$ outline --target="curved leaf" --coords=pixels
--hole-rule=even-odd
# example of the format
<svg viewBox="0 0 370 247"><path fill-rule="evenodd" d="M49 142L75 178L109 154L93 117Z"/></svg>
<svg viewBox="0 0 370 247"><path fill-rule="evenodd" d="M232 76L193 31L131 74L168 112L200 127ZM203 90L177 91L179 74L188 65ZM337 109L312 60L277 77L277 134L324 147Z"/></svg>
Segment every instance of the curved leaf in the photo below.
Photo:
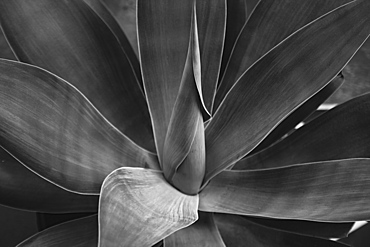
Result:
<svg viewBox="0 0 370 247"><path fill-rule="evenodd" d="M38 176L26 168L7 153L0 147L0 204L19 209L33 211L48 213L63 213L86 212L97 212L98 208L98 196L88 195L80 195L66 191L60 188Z"/></svg>
<svg viewBox="0 0 370 247"><path fill-rule="evenodd" d="M143 0L139 0L137 7L137 15L138 35L139 51L142 68L144 86L152 120L157 151L160 162L163 158L163 148L168 127L179 90L186 60L188 51L190 36L193 5L193 1L173 0L149 1Z"/></svg>
<svg viewBox="0 0 370 247"><path fill-rule="evenodd" d="M121 46L135 73L135 75L139 82L142 91L144 92L143 84L141 76L140 65L139 61L128 39L119 24L104 4L99 0L84 0L103 20L110 28L117 38Z"/></svg>
<svg viewBox="0 0 370 247"><path fill-rule="evenodd" d="M370 19L368 13L370 6L370 1L358 1L341 7L327 15L298 31L268 53L246 72L235 85L222 103L206 128L206 137L207 161L205 183L216 174L235 163L252 150L255 146L259 144L266 135L291 112L299 106L333 79L367 38L370 32Z"/></svg>
<svg viewBox="0 0 370 247"><path fill-rule="evenodd" d="M291 233L283 232L261 226L253 223L238 215L215 214L215 220L222 236L227 246L238 247L250 246L257 247L310 247L314 246L319 247L341 247L348 246L337 242L293 234Z"/></svg>
<svg viewBox="0 0 370 247"><path fill-rule="evenodd" d="M83 218L66 222L47 229L43 231L38 233L19 244L18 243L17 247L63 247L67 246L72 247L87 247L96 246L98 241L98 219L97 215L94 215Z"/></svg>
<svg viewBox="0 0 370 247"><path fill-rule="evenodd" d="M97 14L83 1L64 0L58 1L50 1L46 0L32 1L16 0L12 1L1 1L0 6L2 10L0 21L3 30L13 50L20 61L32 64L44 68L68 81L80 90L97 108L106 118L122 132L141 146L153 152L155 150L148 108L143 93L140 88L131 63L122 48L118 40L111 30Z"/></svg>
<svg viewBox="0 0 370 247"><path fill-rule="evenodd" d="M202 183L205 171L205 153L204 130L202 111L202 106L200 96L202 92L199 88L200 79L197 74L196 63L201 61L193 62L195 58L194 49L196 45L193 41L196 35L192 35L192 39L190 41L188 53L184 71L181 83L168 128L164 145L164 149L162 167L166 179L181 191L187 194L197 194ZM192 22L192 30L196 32L195 17Z"/></svg>
<svg viewBox="0 0 370 247"><path fill-rule="evenodd" d="M0 119L0 143L3 148L32 170L48 180L64 188L81 193L99 193L102 182L109 173L119 167L130 165L142 167L151 165L156 166L156 157L136 145L110 124L78 90L62 79L46 71L36 67L14 61L0 60Z"/></svg>
<svg viewBox="0 0 370 247"><path fill-rule="evenodd" d="M122 246L150 246L154 244L173 233L181 229L190 225L198 219L197 209L198 207L198 195L194 196L189 196L181 193L166 182L161 172L153 170L136 168L119 168L110 174L103 183L99 206L99 246L114 246L118 243Z"/></svg>
<svg viewBox="0 0 370 247"><path fill-rule="evenodd" d="M336 107L313 120L309 122L287 137L269 148L246 158L235 164L234 170L249 170L279 167L302 163L353 158L370 158L370 146L369 148L370 136L369 130L370 122L370 94L367 94L353 99Z"/></svg>
<svg viewBox="0 0 370 247"><path fill-rule="evenodd" d="M367 175L370 171L370 159L350 159L345 160L306 164L275 169L251 171L225 171L214 177L200 194L200 201L199 210L204 211L268 217L274 218L340 222L347 221L351 222L370 219L369 197L367 196L370 192L370 181Z"/></svg>
<svg viewBox="0 0 370 247"><path fill-rule="evenodd" d="M311 22L332 10L352 1L350 0L331 0L327 1L315 0L307 1L303 2L283 0L284 1L261 1L254 10L246 23L243 27L238 37L226 68L224 76L220 82L219 88L215 100L215 108L216 110L231 88L250 66L251 66L271 49L272 49L287 37L306 25Z"/></svg>
<svg viewBox="0 0 370 247"><path fill-rule="evenodd" d="M296 109L289 115L274 129L268 135L249 155L260 151L261 150L266 148L272 144L277 141L290 131L294 129L297 125L312 113L344 83L344 79L342 75L335 78L319 91Z"/></svg>
<svg viewBox="0 0 370 247"><path fill-rule="evenodd" d="M231 1L227 1L227 13L226 28L224 44L221 66L220 71L220 75L218 79L221 80L224 74L225 68L229 59L236 40L242 28L247 20L247 0L233 0Z"/></svg>
<svg viewBox="0 0 370 247"><path fill-rule="evenodd" d="M167 237L164 241L164 247L183 247L187 246L198 247L226 247L222 240L219 232L213 218L213 214L209 213L199 212L199 219L193 224L174 233Z"/></svg>
<svg viewBox="0 0 370 247"><path fill-rule="evenodd" d="M353 222L345 223L317 222L313 221L294 220L280 219L249 217L244 216L247 220L251 222L259 225L277 230L282 231L320 238L330 239L333 238L342 238L348 235L349 232L354 224Z"/></svg>
<svg viewBox="0 0 370 247"><path fill-rule="evenodd" d="M203 91L204 102L208 112L212 112L213 102L216 92L218 77L220 69L222 52L223 48L226 24L226 0L203 0L201 1L196 1L196 13L198 22L199 36L200 59L202 64L201 71L202 93Z"/></svg>

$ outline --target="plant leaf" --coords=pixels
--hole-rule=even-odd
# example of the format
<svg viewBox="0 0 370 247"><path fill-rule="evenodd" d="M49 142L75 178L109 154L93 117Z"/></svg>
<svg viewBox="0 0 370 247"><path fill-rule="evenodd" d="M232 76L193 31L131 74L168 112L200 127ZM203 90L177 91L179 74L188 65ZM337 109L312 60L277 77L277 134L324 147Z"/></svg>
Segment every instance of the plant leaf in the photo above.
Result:
<svg viewBox="0 0 370 247"><path fill-rule="evenodd" d="M13 50L20 61L36 65L45 69L63 78L79 89L113 125L135 142L151 152L155 151L149 112L143 93L140 89L138 82L130 62L117 38L103 20L83 1L64 0L60 1L50 1L46 0L30 1L15 0L2 2L0 4L2 11L0 18L2 28Z"/></svg>
<svg viewBox="0 0 370 247"><path fill-rule="evenodd" d="M141 74L139 61L128 39L119 24L113 16L105 5L99 0L84 0L103 20L106 23L117 38L126 56L130 63L141 88L142 92L144 92L143 84Z"/></svg>
<svg viewBox="0 0 370 247"><path fill-rule="evenodd" d="M164 241L164 247L180 247L184 246L201 247L225 247L217 227L213 218L213 214L209 213L199 212L199 219L193 224L174 233L167 237Z"/></svg>
<svg viewBox="0 0 370 247"><path fill-rule="evenodd" d="M280 219L265 218L255 217L248 217L244 216L247 220L253 223L266 227L281 231L287 232L314 237L321 238L329 239L334 238L341 238L347 236L353 225L353 222L345 223L317 222L313 221L294 220Z"/></svg>
<svg viewBox="0 0 370 247"><path fill-rule="evenodd" d="M201 95L200 74L197 74L195 66L197 62L194 63L194 51L195 45L193 39L197 39L196 34L196 20L194 13L194 18L192 22L192 30L194 33L190 39L188 53L183 75L177 98L173 110L165 140L162 167L166 179L181 191L187 194L197 194L203 180L205 169L205 153L204 130L202 111L202 104L200 99Z"/></svg>
<svg viewBox="0 0 370 247"><path fill-rule="evenodd" d="M346 5L327 15L298 31L272 50L250 68L239 80L222 103L206 128L206 137L207 163L206 168L205 183L219 172L234 164L258 145L267 134L291 112L299 106L333 79L367 38L370 32L370 24L368 12L370 5L370 1L357 1Z"/></svg>
<svg viewBox="0 0 370 247"><path fill-rule="evenodd" d="M0 117L1 121L0 132L0 142L2 147L25 165L44 178L68 190L84 193L98 194L104 178L112 171L119 167L130 165L139 167L150 166L155 168L157 160L155 156L136 145L108 122L78 90L59 77L37 67L13 61L0 59Z"/></svg>
<svg viewBox="0 0 370 247"><path fill-rule="evenodd" d="M370 219L369 197L367 196L370 192L370 181L367 175L370 171L370 159L350 159L346 160L312 163L275 169L251 171L224 171L214 178L200 194L199 211L227 213L286 219L297 219L318 221L347 222L366 220Z"/></svg>
<svg viewBox="0 0 370 247"><path fill-rule="evenodd" d="M269 228L267 228L251 222L242 217L237 215L215 214L215 220L222 236L227 246L240 247L246 246L261 247L310 247L314 246L319 247L342 247L346 245L333 241L298 235L290 233L279 231Z"/></svg>
<svg viewBox="0 0 370 247"><path fill-rule="evenodd" d="M223 48L226 24L226 0L202 0L200 1L196 1L196 13L198 22L199 36L200 59L202 64L201 71L201 84L205 106L209 112L212 112L213 102L215 96L220 68L222 52Z"/></svg>
<svg viewBox="0 0 370 247"><path fill-rule="evenodd" d="M221 66L220 71L220 75L218 79L221 80L223 76L227 63L228 62L233 48L239 34L247 20L247 0L233 0L231 1L227 1L227 15L226 28L224 45Z"/></svg>
<svg viewBox="0 0 370 247"><path fill-rule="evenodd" d="M94 215L83 218L66 222L52 227L38 233L27 239L18 245L17 247L62 247L68 246L72 247L76 246L83 247L87 247L96 246L98 241L98 219L97 215Z"/></svg>
<svg viewBox="0 0 370 247"><path fill-rule="evenodd" d="M99 246L113 246L120 242L120 246L151 246L164 238L177 231L194 223L198 218L197 209L199 200L198 195L194 196L189 196L181 193L166 182L163 175L160 171L139 168L119 168L111 173L103 183L99 206Z"/></svg>
<svg viewBox="0 0 370 247"><path fill-rule="evenodd" d="M317 0L301 2L297 1L290 1L285 0L281 1L261 1L254 10L246 23L243 27L237 39L228 64L225 70L225 74L220 83L215 100L215 108L216 110L231 88L244 73L246 70L271 49L276 49L278 44L290 35L314 20L335 9L351 1L349 0L335 0L323 1Z"/></svg>
<svg viewBox="0 0 370 247"><path fill-rule="evenodd" d="M38 176L26 168L7 153L0 147L0 204L19 209L33 211L48 213L64 213L87 212L97 212L98 208L98 196L86 195L81 195L69 192L58 187Z"/></svg>
<svg viewBox="0 0 370 247"><path fill-rule="evenodd" d="M268 135L249 155L256 153L266 148L283 137L286 134L290 131L302 121L308 117L312 113L344 83L344 77L341 75L335 78L319 91L305 102L292 112L274 129Z"/></svg>
<svg viewBox="0 0 370 247"><path fill-rule="evenodd" d="M142 68L144 86L152 120L157 151L159 158L162 164L163 148L168 127L179 90L187 56L190 36L193 5L193 1L173 0L151 1L139 0L137 4L137 15L138 35L139 51Z"/></svg>
<svg viewBox="0 0 370 247"><path fill-rule="evenodd" d="M367 94L353 99L336 107L304 125L296 131L281 141L270 147L254 155L247 157L236 164L233 169L240 170L249 170L279 167L302 163L353 158L370 158L370 151L369 147L370 135L368 128L370 121L370 94Z"/></svg>

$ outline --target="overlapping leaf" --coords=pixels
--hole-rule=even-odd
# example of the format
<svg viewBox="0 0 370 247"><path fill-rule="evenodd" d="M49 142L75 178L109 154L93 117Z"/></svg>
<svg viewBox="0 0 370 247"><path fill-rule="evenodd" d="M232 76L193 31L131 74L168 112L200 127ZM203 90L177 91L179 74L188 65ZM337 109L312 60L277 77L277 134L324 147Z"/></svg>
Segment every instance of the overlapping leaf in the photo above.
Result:
<svg viewBox="0 0 370 247"><path fill-rule="evenodd" d="M99 193L101 185L105 177L116 168L129 165L142 167L149 166L155 168L157 160L155 156L140 148L110 124L78 90L60 78L46 71L36 67L14 61L0 60L0 115L1 122L0 131L0 142L4 149L41 176L69 190L85 193Z"/></svg>
<svg viewBox="0 0 370 247"><path fill-rule="evenodd" d="M269 146L280 139L289 132L293 130L299 123L307 118L311 114L330 96L343 84L344 80L343 76L339 75L323 88L300 106L296 109L289 115L274 129L268 135L250 154L255 153Z"/></svg>
<svg viewBox="0 0 370 247"><path fill-rule="evenodd" d="M274 218L340 222L347 221L351 222L370 219L369 203L370 183L368 176L370 172L370 159L349 159L347 160L313 163L274 169L251 171L225 171L216 176L212 180L200 194L199 210L204 211L269 217Z"/></svg>
<svg viewBox="0 0 370 247"><path fill-rule="evenodd" d="M213 101L215 97L221 63L221 59L224 43L226 23L226 0L203 0L201 1L196 1L196 14L198 22L199 36L199 41L201 68L201 85L205 106L210 113L213 107Z"/></svg>
<svg viewBox="0 0 370 247"><path fill-rule="evenodd" d="M69 192L60 188L38 176L29 170L12 157L1 148L0 149L0 204L19 209L33 211L48 213L62 213L85 212L97 212L98 208L98 196L90 195L81 195Z"/></svg>
<svg viewBox="0 0 370 247"><path fill-rule="evenodd" d="M228 64L218 90L215 101L215 107L216 109L234 84L250 66L271 49L282 41L287 37L304 26L330 11L352 1L350 0L337 0L323 1L317 0L301 2L297 1L261 1L251 15L242 30L236 42Z"/></svg>
<svg viewBox="0 0 370 247"><path fill-rule="evenodd" d="M193 1L173 0L149 1L143 0L139 0L137 7L138 34L139 50L145 91L151 115L154 132L157 152L161 162L163 155L163 148L168 127L179 90L188 51L190 37L193 6Z"/></svg>
<svg viewBox="0 0 370 247"><path fill-rule="evenodd" d="M199 46L198 42L196 16L194 10L192 22L192 34L190 39L186 62L177 98L173 110L169 124L164 145L164 150L162 166L166 179L177 188L187 194L197 194L202 183L205 171L205 149L204 134L202 98L201 72L199 67L200 63Z"/></svg>
<svg viewBox="0 0 370 247"><path fill-rule="evenodd" d="M235 170L250 170L279 167L302 163L343 159L354 158L370 158L370 150L369 146L370 136L369 128L370 122L370 94L367 94L353 99L336 107L308 123L275 145L240 161L234 167Z"/></svg>
<svg viewBox="0 0 370 247"><path fill-rule="evenodd" d="M98 242L98 219L97 215L93 215L84 218L66 222L50 228L38 233L22 242L16 247L63 247L67 246L74 247L72 246L87 247L96 246Z"/></svg>
<svg viewBox="0 0 370 247"><path fill-rule="evenodd" d="M190 196L183 194L166 182L161 172L153 170L137 168L120 168L111 173L106 179L103 185L100 199L99 210L99 246L114 246L118 243L122 246L151 246L164 238L177 231L194 223L198 218L197 210L198 206L198 195L194 196Z"/></svg>
<svg viewBox="0 0 370 247"><path fill-rule="evenodd" d="M135 73L136 78L137 78L142 91L144 92L144 88L143 88L139 61L128 39L119 24L106 7L100 0L84 0L103 20L110 28L117 38L121 46Z"/></svg>
<svg viewBox="0 0 370 247"><path fill-rule="evenodd" d="M16 0L12 1L1 1L0 6L2 10L0 17L1 26L15 54L20 61L30 63L46 69L68 81L79 89L97 108L106 118L122 132L141 146L153 152L155 151L150 118L146 102L130 60L122 48L122 38L120 43L117 38L103 20L112 26L112 22L107 20L114 17L106 17L110 13L105 13L102 20L84 1L63 0L57 1L40 0L36 1L29 1Z"/></svg>
<svg viewBox="0 0 370 247"><path fill-rule="evenodd" d="M298 31L268 53L246 72L234 86L223 102L206 128L206 139L207 161L205 183L218 173L239 160L248 153L280 122L293 110L300 106L305 100L318 91L333 78L334 78L367 38L370 31L370 22L368 12L370 8L370 1L357 1L341 7Z"/></svg>
<svg viewBox="0 0 370 247"><path fill-rule="evenodd" d="M227 63L229 59L236 40L239 34L247 20L247 6L247 0L234 0L232 1L227 1L227 15L226 28L224 44L222 59L220 71L220 76L219 80L221 80L223 76Z"/></svg>
<svg viewBox="0 0 370 247"><path fill-rule="evenodd" d="M256 217L243 216L249 221L256 224L281 231L294 233L296 234L315 237L320 238L330 239L335 238L341 238L346 237L355 223L349 222L343 223L321 222L310 221L298 220L276 219Z"/></svg>
<svg viewBox="0 0 370 247"><path fill-rule="evenodd" d="M198 247L226 247L222 240L219 232L213 218L213 214L209 213L199 212L199 219L193 224L172 234L164 240L164 247L183 247L187 246Z"/></svg>
<svg viewBox="0 0 370 247"><path fill-rule="evenodd" d="M236 215L231 215L215 214L215 220L219 228L221 234L227 246L238 247L250 246L257 247L310 247L314 246L319 247L343 247L348 245L338 243L333 241L298 235L267 228L251 222L240 216Z"/></svg>

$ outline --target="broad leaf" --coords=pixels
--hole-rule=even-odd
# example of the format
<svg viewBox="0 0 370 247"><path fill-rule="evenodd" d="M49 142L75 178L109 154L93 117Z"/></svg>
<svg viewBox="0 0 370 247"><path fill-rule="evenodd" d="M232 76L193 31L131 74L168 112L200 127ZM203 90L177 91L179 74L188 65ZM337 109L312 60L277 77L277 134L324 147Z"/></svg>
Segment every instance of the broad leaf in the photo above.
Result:
<svg viewBox="0 0 370 247"><path fill-rule="evenodd" d="M198 47L197 42L195 13L192 22L192 35L190 40L187 58L181 83L168 128L164 145L164 150L162 166L166 179L181 191L187 194L197 194L203 180L205 169L205 153L204 130L202 111L203 109L201 101L200 69L196 64L200 64L199 57L199 53L195 51Z"/></svg>
<svg viewBox="0 0 370 247"><path fill-rule="evenodd" d="M250 155L268 147L269 146L280 139L289 132L293 130L299 123L305 119L312 113L343 84L344 80L343 75L338 76L318 92L301 105L296 109L289 115L270 133L268 135L250 154Z"/></svg>
<svg viewBox="0 0 370 247"><path fill-rule="evenodd" d="M234 167L235 170L249 170L279 167L302 163L333 160L353 158L370 158L370 150L369 146L370 138L369 128L370 124L370 93L365 95L355 98L334 108L311 121L281 141L267 149L246 158L237 163Z"/></svg>
<svg viewBox="0 0 370 247"><path fill-rule="evenodd" d="M110 122L122 132L141 146L153 152L155 150L149 113L143 93L140 89L138 80L135 74L131 63L118 40L104 21L83 1L66 0L56 1L43 0L33 1L13 0L15 1L1 1L0 6L2 13L0 17L1 26L13 50L20 61L40 66L68 81L80 90Z"/></svg>
<svg viewBox="0 0 370 247"><path fill-rule="evenodd" d="M69 192L63 189L58 187L35 174L21 164L2 149L0 147L0 204L19 209L33 211L48 213L63 213L86 212L97 212L98 208L98 196L90 195L81 195Z"/></svg>
<svg viewBox="0 0 370 247"><path fill-rule="evenodd" d="M201 62L201 75L202 89L205 105L208 111L211 112L213 107L213 102L216 92L221 62L221 59L224 42L226 23L226 0L202 0L200 1L196 1L196 13L198 22L200 54Z"/></svg>
<svg viewBox="0 0 370 247"><path fill-rule="evenodd" d="M233 0L231 1L227 1L227 15L226 28L224 44L222 59L220 71L220 76L219 80L221 80L224 73L225 68L229 59L236 40L239 34L247 20L247 0ZM249 5L248 8L249 10Z"/></svg>
<svg viewBox="0 0 370 247"><path fill-rule="evenodd" d="M237 247L251 246L256 247L313 247L311 246L320 247L341 247L348 246L333 241L298 235L280 231L264 227L249 221L242 217L237 215L215 214L215 220L226 245L228 246Z"/></svg>
<svg viewBox="0 0 370 247"><path fill-rule="evenodd" d="M156 157L135 144L110 124L78 90L62 79L40 68L14 61L0 60L0 115L1 122L0 131L0 145L25 165L46 179L64 188L81 193L99 193L102 182L109 173L119 167L130 165L142 167L147 166L156 167Z"/></svg>
<svg viewBox="0 0 370 247"><path fill-rule="evenodd" d="M331 0L327 1L315 0L301 2L297 1L281 0L283 1L261 1L254 10L248 21L242 29L240 34L235 43L235 45L218 90L215 101L215 108L216 110L231 88L250 66L254 64L259 59L290 35L311 22L332 10L352 1L350 0Z"/></svg>
<svg viewBox="0 0 370 247"><path fill-rule="evenodd" d="M370 171L370 159L351 159L345 160L307 164L274 169L251 171L224 171L215 177L200 194L199 211L226 213L286 219L296 219L341 222L346 221L351 222L370 219L370 197L366 196L370 193L370 181L367 175Z"/></svg>
<svg viewBox="0 0 370 247"><path fill-rule="evenodd" d="M194 196L190 196L183 194L166 182L161 172L153 170L138 168L120 168L111 173L103 183L99 206L99 246L114 246L118 243L122 246L151 246L164 238L177 231L194 223L198 218L197 210L198 206L198 195Z"/></svg>
<svg viewBox="0 0 370 247"><path fill-rule="evenodd" d="M188 51L190 35L193 6L193 1L173 0L150 1L144 0L139 0L137 4L137 18L139 51L142 68L144 86L152 120L157 151L160 161L162 161L165 138L179 90L186 60Z"/></svg>
<svg viewBox="0 0 370 247"><path fill-rule="evenodd" d="M96 246L98 241L98 219L97 215L87 217L83 218L66 222L52 227L40 232L20 243L17 247L66 247L64 246L73 247L87 247Z"/></svg>
<svg viewBox="0 0 370 247"><path fill-rule="evenodd" d="M308 221L298 220L276 219L269 218L251 217L243 216L249 221L265 227L271 228L282 231L294 233L301 235L330 239L331 238L342 238L347 236L353 225L353 222L347 223L340 223L322 222Z"/></svg>
<svg viewBox="0 0 370 247"><path fill-rule="evenodd" d="M106 7L100 0L84 0L103 20L110 28L117 38L124 52L132 67L139 82L142 91L144 92L142 81L139 61L128 39L119 24Z"/></svg>
<svg viewBox="0 0 370 247"><path fill-rule="evenodd" d="M259 144L266 135L291 112L299 106L333 79L367 38L370 32L370 23L369 19L370 1L357 1L339 8L302 29L291 36L257 62L246 72L234 86L214 115L206 129L206 139L207 161L205 183L219 172L232 165L250 152L255 146Z"/></svg>
<svg viewBox="0 0 370 247"><path fill-rule="evenodd" d="M199 219L193 224L172 234L164 240L164 247L183 247L187 246L198 247L226 247L222 240L220 234L214 221L212 213L199 212Z"/></svg>

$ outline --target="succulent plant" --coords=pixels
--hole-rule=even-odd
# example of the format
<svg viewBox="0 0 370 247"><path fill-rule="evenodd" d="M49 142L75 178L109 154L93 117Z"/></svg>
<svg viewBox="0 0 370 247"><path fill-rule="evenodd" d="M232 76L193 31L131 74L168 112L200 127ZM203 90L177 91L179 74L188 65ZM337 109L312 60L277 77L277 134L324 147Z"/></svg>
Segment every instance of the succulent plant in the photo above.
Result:
<svg viewBox="0 0 370 247"><path fill-rule="evenodd" d="M12 0L0 2L0 19L2 30L18 61L0 59L0 177L0 204L30 211L49 213L91 212L96 214L49 228L25 240L19 246L321 246L345 246L329 239L343 237L349 232L353 222L370 219L370 131L370 93L344 103L315 118L307 119L344 81L341 71L370 35L370 1L363 0L260 1L248 17L245 0L137 0L137 28L139 53L137 57L115 19L99 0ZM304 127L295 128L303 120Z"/></svg>

